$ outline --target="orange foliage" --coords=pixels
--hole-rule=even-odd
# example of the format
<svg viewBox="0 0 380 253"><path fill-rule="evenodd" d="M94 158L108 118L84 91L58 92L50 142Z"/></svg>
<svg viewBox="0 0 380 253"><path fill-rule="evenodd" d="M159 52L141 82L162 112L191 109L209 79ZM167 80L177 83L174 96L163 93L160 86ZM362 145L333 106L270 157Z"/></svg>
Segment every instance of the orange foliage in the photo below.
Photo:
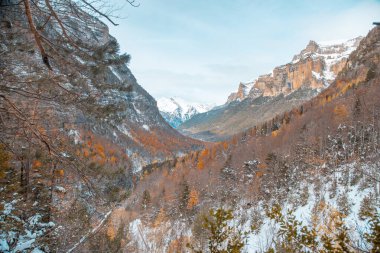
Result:
<svg viewBox="0 0 380 253"><path fill-rule="evenodd" d="M105 151L104 147L100 144L98 144L98 143L94 145L94 147L96 151L97 154L104 159L105 159L106 155L105 157Z"/></svg>
<svg viewBox="0 0 380 253"><path fill-rule="evenodd" d="M170 242L170 244L167 251L169 253L174 253L183 252L183 250L190 241L190 238L188 237L181 236L181 237Z"/></svg>
<svg viewBox="0 0 380 253"><path fill-rule="evenodd" d="M32 167L35 168L40 168L42 166L42 162L38 160L35 160L33 163Z"/></svg>
<svg viewBox="0 0 380 253"><path fill-rule="evenodd" d="M90 153L89 149L85 148L83 148L83 156L85 157L89 157Z"/></svg>
<svg viewBox="0 0 380 253"><path fill-rule="evenodd" d="M211 153L211 157L209 158L214 159L216 157L217 149L216 148L212 148Z"/></svg>
<svg viewBox="0 0 380 253"><path fill-rule="evenodd" d="M199 203L199 195L198 191L197 191L194 189L192 189L190 193L189 198L187 205L188 210L189 209L193 209L192 208Z"/></svg>
<svg viewBox="0 0 380 253"><path fill-rule="evenodd" d="M110 161L110 162L115 164L117 162L117 158L115 156L111 156Z"/></svg>
<svg viewBox="0 0 380 253"><path fill-rule="evenodd" d="M64 175L64 170L62 169L58 169L60 170L56 170L55 173L57 176L63 177Z"/></svg>
<svg viewBox="0 0 380 253"><path fill-rule="evenodd" d="M202 159L199 159L197 166L198 169L200 170L204 169L204 163Z"/></svg>
<svg viewBox="0 0 380 253"><path fill-rule="evenodd" d="M165 210L162 208L161 208L159 213L156 218L153 224L155 228L156 227L158 226L163 222L164 222L166 218Z"/></svg>
<svg viewBox="0 0 380 253"><path fill-rule="evenodd" d="M346 118L348 114L348 112L345 105L337 105L334 109L334 115L339 118L342 119L342 118Z"/></svg>
<svg viewBox="0 0 380 253"><path fill-rule="evenodd" d="M268 166L264 163L262 163L257 166L259 169L266 169L267 167Z"/></svg>
<svg viewBox="0 0 380 253"><path fill-rule="evenodd" d="M112 226L114 225L109 225L107 229L107 235L111 241L113 241L116 235L116 232L114 227Z"/></svg>
<svg viewBox="0 0 380 253"><path fill-rule="evenodd" d="M272 137L277 137L279 133L279 130L276 130L272 132Z"/></svg>
<svg viewBox="0 0 380 253"><path fill-rule="evenodd" d="M264 173L262 171L258 171L256 174L257 177L262 177Z"/></svg>
<svg viewBox="0 0 380 253"><path fill-rule="evenodd" d="M200 154L202 158L205 157L207 157L209 154L209 150L208 149L204 149Z"/></svg>
<svg viewBox="0 0 380 253"><path fill-rule="evenodd" d="M210 153L208 149L205 149L201 151L199 156L198 161L197 168L201 170L205 167L204 166L205 160L209 158L209 155Z"/></svg>

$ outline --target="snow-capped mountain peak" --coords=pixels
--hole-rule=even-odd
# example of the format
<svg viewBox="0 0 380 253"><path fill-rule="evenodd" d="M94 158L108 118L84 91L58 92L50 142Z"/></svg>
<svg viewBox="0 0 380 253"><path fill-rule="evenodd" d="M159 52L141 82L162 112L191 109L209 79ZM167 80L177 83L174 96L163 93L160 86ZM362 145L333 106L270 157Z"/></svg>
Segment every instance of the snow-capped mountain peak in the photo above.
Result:
<svg viewBox="0 0 380 253"><path fill-rule="evenodd" d="M208 105L188 102L181 98L176 97L170 98L163 97L157 100L157 105L162 116L172 127L176 128L185 121L188 120L197 114L206 112L212 109L216 105Z"/></svg>

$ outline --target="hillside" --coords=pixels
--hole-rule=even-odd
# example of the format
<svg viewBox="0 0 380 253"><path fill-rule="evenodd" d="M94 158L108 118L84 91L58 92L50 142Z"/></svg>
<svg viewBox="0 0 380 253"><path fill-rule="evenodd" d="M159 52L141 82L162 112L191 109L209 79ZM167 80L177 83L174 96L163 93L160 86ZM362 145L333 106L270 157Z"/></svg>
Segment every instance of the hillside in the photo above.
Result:
<svg viewBox="0 0 380 253"><path fill-rule="evenodd" d="M308 226L316 226L315 233L337 239L341 221L347 228L347 247L354 252L360 252L370 245L360 235L368 221L361 215L377 208L379 203L378 186L379 173L377 169L380 159L378 151L380 102L374 94L380 94L380 42L380 28L374 28L350 56L346 65L331 85L316 97L292 110L269 121L236 135L231 139L204 150L167 163L153 165L148 168L145 176L129 200L112 215L109 225L115 231L121 222L129 223L129 234L131 241L124 246L132 251L149 251L154 249L160 252L185 250L188 241L206 250L207 242L201 223L201 219L208 209L222 206L233 210L235 227L247 230L250 226L259 227L259 231L249 236L249 244L246 249L250 252L257 250L265 252L270 247L281 248L281 238L275 225L267 215L267 208L277 203L283 207L283 215L290 215L289 210L294 210L295 217ZM293 242L287 246L299 249L293 252L310 249L310 245ZM332 245L337 249L341 249L337 243ZM143 200L149 195L149 203Z"/></svg>
<svg viewBox="0 0 380 253"><path fill-rule="evenodd" d="M258 78L253 83L241 83L237 92L230 95L225 105L203 114L197 115L187 122L180 126L179 130L187 135L204 140L213 141L223 140L252 126L266 121L295 107L300 105L313 97L330 85L330 84L345 65L349 55L357 46L361 39L361 37L342 43L331 45L318 44L312 40L299 54L295 55L291 63L274 68L271 74L263 75Z"/></svg>
<svg viewBox="0 0 380 253"><path fill-rule="evenodd" d="M71 247L106 214L109 209L127 196L139 180L143 167L153 162L162 161L203 147L203 143L183 136L169 126L160 114L155 101L138 83L128 67L130 56L119 52L119 46L115 38L110 35L108 26L82 5L67 1L38 3L11 1L0 1L0 104L0 152L1 156L0 179L0 252L63 252Z"/></svg>

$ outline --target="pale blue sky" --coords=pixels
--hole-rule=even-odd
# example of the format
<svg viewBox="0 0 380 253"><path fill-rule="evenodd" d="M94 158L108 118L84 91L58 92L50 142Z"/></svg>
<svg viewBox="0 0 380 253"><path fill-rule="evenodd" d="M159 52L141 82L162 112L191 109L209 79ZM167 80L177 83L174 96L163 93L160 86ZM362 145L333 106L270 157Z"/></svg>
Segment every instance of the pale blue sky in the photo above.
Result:
<svg viewBox="0 0 380 253"><path fill-rule="evenodd" d="M111 34L118 39L122 51L132 55L130 66L140 85L156 98L176 96L194 102L223 104L230 93L236 90L240 81L247 81L269 72L276 66L289 62L295 54L305 47L309 40L324 41L347 39L366 34L373 27L372 22L380 19L380 0L216 0L136 0L141 4L137 9L129 6L120 7L115 13L124 18L116 20L120 25L113 28L109 23ZM121 6L124 0L113 0L116 4Z"/></svg>

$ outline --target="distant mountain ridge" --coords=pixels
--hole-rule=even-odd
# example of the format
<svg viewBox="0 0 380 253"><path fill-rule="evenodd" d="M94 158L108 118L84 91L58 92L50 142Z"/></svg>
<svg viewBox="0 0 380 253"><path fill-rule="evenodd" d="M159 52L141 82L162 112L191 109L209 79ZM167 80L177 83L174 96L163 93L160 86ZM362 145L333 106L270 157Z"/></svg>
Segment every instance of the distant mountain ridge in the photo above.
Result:
<svg viewBox="0 0 380 253"><path fill-rule="evenodd" d="M209 105L193 103L188 102L183 99L177 97L173 98L166 98L164 97L157 100L157 105L160 112L164 119L174 128L176 128L184 122L190 119L197 114L206 112L212 109L215 105Z"/></svg>
<svg viewBox="0 0 380 253"><path fill-rule="evenodd" d="M259 76L256 80L244 83L240 83L237 91L231 94L223 106L217 107L207 113L197 114L191 119L183 123L178 129L183 133L194 138L210 141L218 141L226 139L255 125L259 124L302 104L315 96L330 85L338 74L346 65L349 56L358 46L363 37L358 37L353 39L329 45L329 43L318 43L314 41L310 41L306 47L293 57L291 62L274 68L271 73Z"/></svg>

